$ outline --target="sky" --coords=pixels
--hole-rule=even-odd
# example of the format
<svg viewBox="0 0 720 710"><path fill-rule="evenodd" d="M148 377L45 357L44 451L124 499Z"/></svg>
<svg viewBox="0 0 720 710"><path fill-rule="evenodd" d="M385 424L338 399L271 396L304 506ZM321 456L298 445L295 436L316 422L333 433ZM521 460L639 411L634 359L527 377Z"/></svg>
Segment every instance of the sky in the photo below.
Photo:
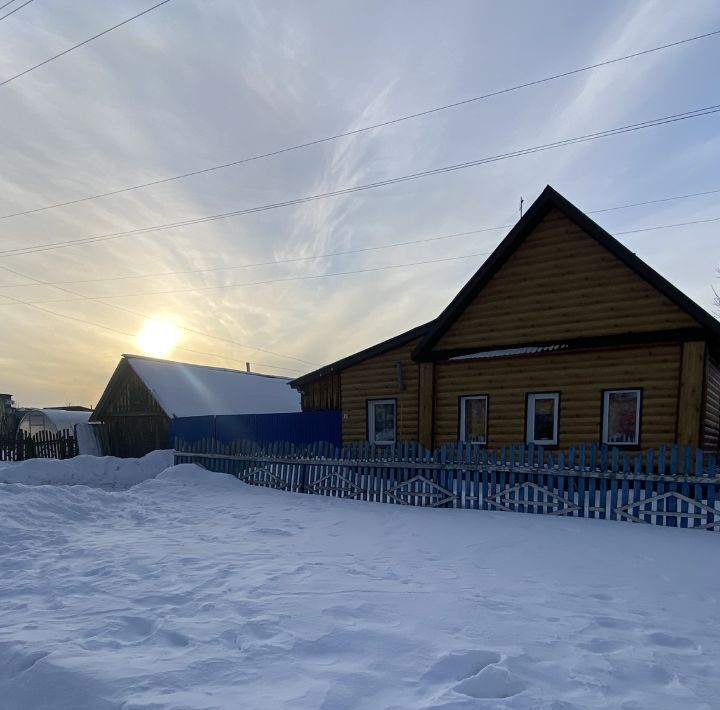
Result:
<svg viewBox="0 0 720 710"><path fill-rule="evenodd" d="M528 205L549 183L584 211L720 188L720 114L302 204L98 242L12 255L3 252L170 223L259 206L384 180L720 103L716 71L720 63L720 35L606 67L351 136L176 181L0 221L0 388L23 406L95 405L122 353L142 352L136 336L148 318L172 324L180 339L168 357L177 360L295 376L436 317L517 220L520 197ZM720 28L720 5L715 0L579 3L574 0L486 2L376 1L236 2L232 0L176 0L0 88L0 217L280 150ZM152 5L152 0L36 0L0 22L0 82ZM617 236L629 248L709 311L720 257L720 222ZM720 217L720 193L591 215L610 232ZM488 228L502 228L439 241L305 260L301 258ZM223 269L202 273L166 274L197 269Z"/></svg>

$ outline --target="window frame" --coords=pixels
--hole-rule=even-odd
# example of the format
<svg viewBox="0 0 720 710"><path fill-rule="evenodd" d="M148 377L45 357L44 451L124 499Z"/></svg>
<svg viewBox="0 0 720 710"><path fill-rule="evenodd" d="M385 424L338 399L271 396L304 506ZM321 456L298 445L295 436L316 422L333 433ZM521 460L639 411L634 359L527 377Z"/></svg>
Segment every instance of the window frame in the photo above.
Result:
<svg viewBox="0 0 720 710"><path fill-rule="evenodd" d="M559 437L560 404L561 396L560 391L545 391L543 392L526 392L525 422L525 438L526 444L531 444L545 447L558 445ZM553 433L553 438L540 440L535 437L534 423L535 415L535 403L536 399L551 399L555 402L554 410Z"/></svg>
<svg viewBox="0 0 720 710"><path fill-rule="evenodd" d="M489 394L474 394L472 395L460 395L458 399L458 441L480 447L488 447L489 411ZM465 403L469 400L484 400L486 409L485 422L484 441L466 441L465 436Z"/></svg>
<svg viewBox="0 0 720 710"><path fill-rule="evenodd" d="M642 410L644 395L643 387L622 387L620 388L610 388L601 390L600 444L612 447L623 447L636 448L641 446L642 436ZM638 394L638 404L635 415L636 431L636 441L630 442L611 442L607 441L608 430L609 426L609 398L612 393L634 392Z"/></svg>
<svg viewBox="0 0 720 710"><path fill-rule="evenodd" d="M397 398L378 398L376 399L366 399L366 430L368 442L377 446L394 446L397 442L397 430L398 426L397 417ZM393 440L388 442L386 441L381 442L375 441L375 430L374 407L377 404L392 404L394 409L393 426Z"/></svg>

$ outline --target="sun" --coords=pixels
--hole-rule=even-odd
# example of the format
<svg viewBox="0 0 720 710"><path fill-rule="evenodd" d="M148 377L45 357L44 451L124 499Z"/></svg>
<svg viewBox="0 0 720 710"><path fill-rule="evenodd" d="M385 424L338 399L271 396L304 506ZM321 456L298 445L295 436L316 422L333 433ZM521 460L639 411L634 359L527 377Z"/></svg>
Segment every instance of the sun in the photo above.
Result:
<svg viewBox="0 0 720 710"><path fill-rule="evenodd" d="M150 356L157 357L165 357L170 354L181 338L180 330L170 321L162 319L147 319L137 336L137 342L143 353Z"/></svg>

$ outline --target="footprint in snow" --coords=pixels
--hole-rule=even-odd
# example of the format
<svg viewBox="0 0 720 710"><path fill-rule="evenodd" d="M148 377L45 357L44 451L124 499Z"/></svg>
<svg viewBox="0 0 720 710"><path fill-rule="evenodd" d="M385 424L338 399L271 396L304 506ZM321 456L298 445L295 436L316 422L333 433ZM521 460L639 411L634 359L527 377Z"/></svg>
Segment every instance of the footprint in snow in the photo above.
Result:
<svg viewBox="0 0 720 710"><path fill-rule="evenodd" d="M501 659L500 654L494 651L483 650L450 653L438 660L425 675L423 679L430 682L440 683L455 682L451 689L456 693L475 699L502 699L514 696L526 689L527 684L517 676L506 669L496 665Z"/></svg>
<svg viewBox="0 0 720 710"><path fill-rule="evenodd" d="M506 669L490 665L475 675L467 678L455 686L454 690L470 697L481 699L502 699L514 696L526 689L527 684Z"/></svg>
<svg viewBox="0 0 720 710"><path fill-rule="evenodd" d="M436 662L424 676L424 680L435 682L460 681L475 675L491 664L499 662L501 658L497 652L485 650L465 651L449 653Z"/></svg>
<svg viewBox="0 0 720 710"><path fill-rule="evenodd" d="M261 535L274 536L285 537L289 537L293 535L293 533L287 530L278 528L255 528L249 532Z"/></svg>
<svg viewBox="0 0 720 710"><path fill-rule="evenodd" d="M579 647L589 652L599 654L612 653L618 651L623 648L626 644L612 639L593 638L587 642L579 645Z"/></svg>
<svg viewBox="0 0 720 710"><path fill-rule="evenodd" d="M690 638L680 636L676 636L662 632L648 634L648 639L655 645L671 648L680 649L697 649L698 645Z"/></svg>

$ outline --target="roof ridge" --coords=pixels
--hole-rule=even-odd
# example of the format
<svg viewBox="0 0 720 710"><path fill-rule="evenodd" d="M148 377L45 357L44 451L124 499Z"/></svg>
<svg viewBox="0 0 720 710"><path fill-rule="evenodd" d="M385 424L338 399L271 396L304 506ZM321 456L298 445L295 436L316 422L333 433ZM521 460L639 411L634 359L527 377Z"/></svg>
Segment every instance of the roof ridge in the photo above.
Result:
<svg viewBox="0 0 720 710"><path fill-rule="evenodd" d="M123 353L121 357L129 361L134 359L160 363L170 365L180 365L188 367L195 367L210 370L215 370L234 373L235 374L250 375L258 377L263 377L288 381L292 380L291 377L280 375L274 375L256 372L249 372L242 370L217 366L192 363L149 356Z"/></svg>

